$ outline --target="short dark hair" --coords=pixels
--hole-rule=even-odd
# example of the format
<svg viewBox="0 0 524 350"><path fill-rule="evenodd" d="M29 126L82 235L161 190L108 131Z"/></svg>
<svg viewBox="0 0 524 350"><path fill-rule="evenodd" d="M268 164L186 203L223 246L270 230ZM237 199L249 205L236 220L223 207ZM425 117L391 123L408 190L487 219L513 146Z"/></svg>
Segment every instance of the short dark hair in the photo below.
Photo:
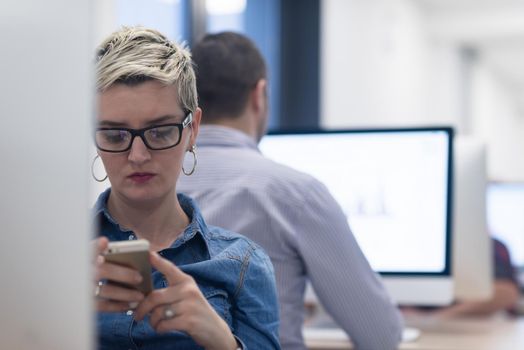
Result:
<svg viewBox="0 0 524 350"><path fill-rule="evenodd" d="M193 48L193 60L196 66L197 88L199 99L199 105L203 109L202 122L207 123L224 118L237 118L244 110L250 93L260 79L266 78L266 67L263 57L252 41L241 34L230 32L223 32L216 34L209 34L203 37Z"/></svg>

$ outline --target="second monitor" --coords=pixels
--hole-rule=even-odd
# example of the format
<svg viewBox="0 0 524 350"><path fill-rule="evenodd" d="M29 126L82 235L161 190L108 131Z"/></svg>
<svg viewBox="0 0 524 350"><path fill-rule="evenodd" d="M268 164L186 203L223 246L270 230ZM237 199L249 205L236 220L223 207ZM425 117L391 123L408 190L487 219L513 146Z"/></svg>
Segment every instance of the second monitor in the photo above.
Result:
<svg viewBox="0 0 524 350"><path fill-rule="evenodd" d="M324 183L341 206L347 216L356 239L374 270L382 274L386 286L394 299L400 304L427 305L446 305L453 301L453 284L451 272L452 134L452 128L413 128L409 129L382 129L271 133L263 138L260 144L261 151L271 159L312 175Z"/></svg>

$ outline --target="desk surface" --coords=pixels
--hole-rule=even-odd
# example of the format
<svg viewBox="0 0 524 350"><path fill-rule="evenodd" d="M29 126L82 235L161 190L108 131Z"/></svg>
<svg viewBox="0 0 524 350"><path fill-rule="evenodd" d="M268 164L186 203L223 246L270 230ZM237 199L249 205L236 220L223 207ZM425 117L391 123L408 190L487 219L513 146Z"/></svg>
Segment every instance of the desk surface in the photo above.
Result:
<svg viewBox="0 0 524 350"><path fill-rule="evenodd" d="M408 350L501 350L524 349L524 317L513 319L471 319L443 321L438 321L433 319L406 321L407 325L421 330L421 335L416 341L401 343L399 349ZM321 339L317 336L312 339L305 331L306 343L309 350L339 350L352 349L350 342L346 340L336 339Z"/></svg>

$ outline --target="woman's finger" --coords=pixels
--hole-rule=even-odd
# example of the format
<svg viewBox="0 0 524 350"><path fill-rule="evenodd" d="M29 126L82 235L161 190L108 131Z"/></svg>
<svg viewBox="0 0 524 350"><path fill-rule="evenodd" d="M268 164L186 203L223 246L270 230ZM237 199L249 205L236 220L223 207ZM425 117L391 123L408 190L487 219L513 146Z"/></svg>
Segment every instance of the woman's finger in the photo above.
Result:
<svg viewBox="0 0 524 350"><path fill-rule="evenodd" d="M141 282L143 278L140 273L136 270L132 268L128 267L107 262L103 262L98 266L97 271L97 277L99 281L103 279L121 283L128 284L132 286L137 285Z"/></svg>
<svg viewBox="0 0 524 350"><path fill-rule="evenodd" d="M96 303L97 311L102 312L124 312L129 310L132 309L132 308L129 302L117 302L109 300L99 299L98 299Z"/></svg>
<svg viewBox="0 0 524 350"><path fill-rule="evenodd" d="M187 303L179 302L176 303L164 304L156 306L152 311L150 316L150 320L151 327L155 329L161 321L162 321L179 317L183 318L186 316L185 311L188 307ZM184 331L187 329L177 328L175 329Z"/></svg>
<svg viewBox="0 0 524 350"><path fill-rule="evenodd" d="M155 290L147 295L147 296L138 306L135 312L134 316L137 321L142 320L145 315L149 313L158 306L172 303L176 303L182 300L182 297L173 287L164 288Z"/></svg>
<svg viewBox="0 0 524 350"><path fill-rule="evenodd" d="M177 266L170 261L161 257L158 253L154 252L150 252L150 261L153 267L155 268L164 275L170 286L186 281L190 276L181 271Z"/></svg>
<svg viewBox="0 0 524 350"><path fill-rule="evenodd" d="M92 276L95 283L97 283L101 278L99 275L99 267L104 263L104 259L102 254L107 248L109 242L106 237L99 237L91 242L91 249L93 256L94 272Z"/></svg>
<svg viewBox="0 0 524 350"><path fill-rule="evenodd" d="M93 258L94 261L96 261L97 257L100 255L107 249L109 241L106 237L99 237L91 242Z"/></svg>
<svg viewBox="0 0 524 350"><path fill-rule="evenodd" d="M142 293L136 290L131 289L109 283L103 284L98 287L99 292L98 294L98 298L103 299L108 299L112 301L125 302L138 302L142 301L145 297Z"/></svg>

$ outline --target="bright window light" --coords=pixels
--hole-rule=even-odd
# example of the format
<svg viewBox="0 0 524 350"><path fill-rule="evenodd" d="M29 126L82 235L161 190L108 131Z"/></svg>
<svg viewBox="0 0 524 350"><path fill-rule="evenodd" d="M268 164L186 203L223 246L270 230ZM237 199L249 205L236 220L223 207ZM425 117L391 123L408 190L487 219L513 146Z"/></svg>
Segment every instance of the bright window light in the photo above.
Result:
<svg viewBox="0 0 524 350"><path fill-rule="evenodd" d="M209 15L233 15L243 13L246 7L246 0L206 0L206 10Z"/></svg>
<svg viewBox="0 0 524 350"><path fill-rule="evenodd" d="M159 0L159 2L164 3L170 5L178 5L178 4L180 0Z"/></svg>

